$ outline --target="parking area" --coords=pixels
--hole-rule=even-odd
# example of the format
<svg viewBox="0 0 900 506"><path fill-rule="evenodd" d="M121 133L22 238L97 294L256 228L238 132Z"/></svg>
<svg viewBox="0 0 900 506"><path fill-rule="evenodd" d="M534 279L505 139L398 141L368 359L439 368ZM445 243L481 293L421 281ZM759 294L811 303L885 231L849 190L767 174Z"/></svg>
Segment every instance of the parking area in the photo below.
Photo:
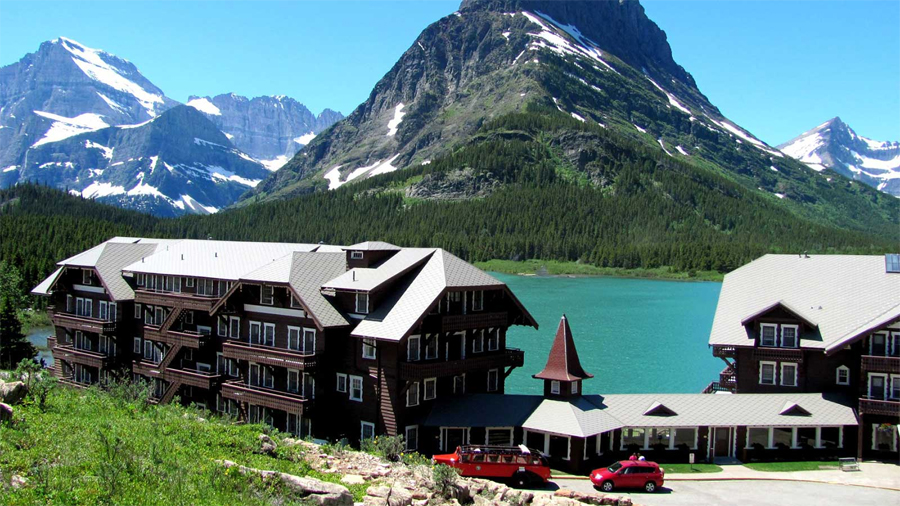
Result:
<svg viewBox="0 0 900 506"><path fill-rule="evenodd" d="M843 506L860 504L883 505L900 505L900 492L891 490L834 484L770 480L720 481L694 481L667 481L665 487L657 493L629 492L618 490L615 494L631 498L634 503L649 506L685 506L708 505L762 506L806 505L825 506ZM558 487L585 492L595 491L589 480L570 480L560 479L555 481Z"/></svg>

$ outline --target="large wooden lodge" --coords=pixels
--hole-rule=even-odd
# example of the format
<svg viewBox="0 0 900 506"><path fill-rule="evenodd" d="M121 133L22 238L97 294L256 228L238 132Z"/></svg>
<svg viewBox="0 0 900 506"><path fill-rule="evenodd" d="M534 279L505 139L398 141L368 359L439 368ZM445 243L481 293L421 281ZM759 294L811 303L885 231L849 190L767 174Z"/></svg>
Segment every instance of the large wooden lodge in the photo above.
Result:
<svg viewBox="0 0 900 506"><path fill-rule="evenodd" d="M896 457L900 374L900 274L886 274L883 257L812 257L766 256L726 276L710 340L714 354L727 362L721 377L702 394L584 394L583 382L593 377L581 367L568 319L561 318L545 368L533 376L544 383L543 395L504 395L506 377L524 362L524 352L506 345L510 325L538 325L506 285L441 248L402 248L378 241L346 246L129 238L115 238L64 261L33 293L48 296L56 334L49 342L54 358L53 373L74 387L100 383L111 377L145 379L152 387L154 402L188 401L301 436L356 442L379 434L404 435L408 449L431 454L463 444L524 444L542 450L556 466L580 472L639 451L658 461L686 461L689 452L702 461L720 457L770 459L789 455L822 458L864 453L879 458Z"/></svg>

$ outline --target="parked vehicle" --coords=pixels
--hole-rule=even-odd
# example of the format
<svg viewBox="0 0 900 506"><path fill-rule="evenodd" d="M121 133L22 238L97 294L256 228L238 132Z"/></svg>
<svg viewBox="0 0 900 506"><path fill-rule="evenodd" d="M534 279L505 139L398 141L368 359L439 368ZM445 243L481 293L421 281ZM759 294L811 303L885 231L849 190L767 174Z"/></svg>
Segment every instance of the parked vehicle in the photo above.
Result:
<svg viewBox="0 0 900 506"><path fill-rule="evenodd" d="M511 446L468 445L458 447L454 453L433 456L434 464L444 464L458 469L461 476L508 480L512 482L515 487L522 487L546 483L551 477L551 471L547 460L538 450L530 449L523 445Z"/></svg>
<svg viewBox="0 0 900 506"><path fill-rule="evenodd" d="M635 460L625 460L614 463L609 467L597 469L591 472L590 478L594 486L605 492L610 492L617 488L642 488L648 492L654 492L664 485L664 470L655 462Z"/></svg>

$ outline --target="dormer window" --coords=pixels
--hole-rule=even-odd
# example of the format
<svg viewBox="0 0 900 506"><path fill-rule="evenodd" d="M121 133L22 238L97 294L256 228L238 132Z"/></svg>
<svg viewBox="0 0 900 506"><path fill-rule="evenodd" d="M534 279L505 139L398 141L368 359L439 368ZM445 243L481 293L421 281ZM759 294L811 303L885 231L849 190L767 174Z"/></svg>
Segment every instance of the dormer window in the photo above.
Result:
<svg viewBox="0 0 900 506"><path fill-rule="evenodd" d="M788 348L797 348L798 330L798 326L794 325L781 325L781 347Z"/></svg>
<svg viewBox="0 0 900 506"><path fill-rule="evenodd" d="M292 294L291 293L290 302L290 307L293 308L299 309L303 309L303 307L297 298Z"/></svg>
<svg viewBox="0 0 900 506"><path fill-rule="evenodd" d="M367 292L356 292L356 312L362 314L369 314L369 298Z"/></svg>
<svg viewBox="0 0 900 506"><path fill-rule="evenodd" d="M351 260L362 260L364 256L363 252L361 251L351 251L350 256Z"/></svg>
<svg viewBox="0 0 900 506"><path fill-rule="evenodd" d="M262 285L261 290L261 294L260 303L264 305L273 305L274 301L274 287L270 285Z"/></svg>
<svg viewBox="0 0 900 506"><path fill-rule="evenodd" d="M87 285L91 285L91 271L86 269L85 269L83 270L82 271L82 284Z"/></svg>
<svg viewBox="0 0 900 506"><path fill-rule="evenodd" d="M773 324L761 324L760 346L775 347L776 345L777 326Z"/></svg>

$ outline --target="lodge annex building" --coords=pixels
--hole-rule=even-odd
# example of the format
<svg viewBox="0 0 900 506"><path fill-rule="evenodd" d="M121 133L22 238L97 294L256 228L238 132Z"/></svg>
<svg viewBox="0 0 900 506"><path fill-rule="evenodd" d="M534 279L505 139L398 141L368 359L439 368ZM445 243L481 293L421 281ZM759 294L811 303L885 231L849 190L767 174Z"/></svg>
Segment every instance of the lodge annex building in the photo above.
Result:
<svg viewBox="0 0 900 506"><path fill-rule="evenodd" d="M751 348L756 361L768 362L768 337L760 352L750 322L786 324L769 308L756 320L731 309L742 298L734 280L758 263L785 255L769 255L726 276L709 344L728 364L721 379L704 393L585 395L581 384L592 376L581 367L568 319L561 318L545 368L533 377L544 384L544 395L504 395L505 378L525 361L523 351L507 347L506 332L511 325L538 325L505 284L441 249L400 247L372 241L351 246L115 238L71 258L32 292L51 297L50 311L57 335L49 343L55 359L54 373L65 382L78 386L100 382L114 374L142 378L152 383L155 402L192 402L299 435L355 441L379 434L404 434L408 449L429 453L452 450L457 444L523 444L543 450L558 467L580 472L639 451L657 461L686 461L688 452L703 460L719 457L778 459L793 451L809 458L856 454L873 433L876 457L889 458L897 443L897 413L871 413L853 394L862 382L854 379L848 396L824 387L818 369L794 368L796 386L742 387L743 367L766 367L741 358L739 348ZM878 287L884 299L875 311L900 311L899 273ZM852 271L851 277L881 261L877 278L885 276L884 257L835 257L862 264L828 266ZM719 342L719 324L743 329L745 342ZM860 334L855 343L897 323L896 315ZM785 284L753 289L781 301ZM850 376L862 374L860 357L846 363ZM775 378L790 378L791 366L776 366ZM810 332L798 327L800 348ZM836 369L828 374L842 380L846 377ZM769 368L759 375L769 382ZM897 400L881 392L887 403Z"/></svg>

